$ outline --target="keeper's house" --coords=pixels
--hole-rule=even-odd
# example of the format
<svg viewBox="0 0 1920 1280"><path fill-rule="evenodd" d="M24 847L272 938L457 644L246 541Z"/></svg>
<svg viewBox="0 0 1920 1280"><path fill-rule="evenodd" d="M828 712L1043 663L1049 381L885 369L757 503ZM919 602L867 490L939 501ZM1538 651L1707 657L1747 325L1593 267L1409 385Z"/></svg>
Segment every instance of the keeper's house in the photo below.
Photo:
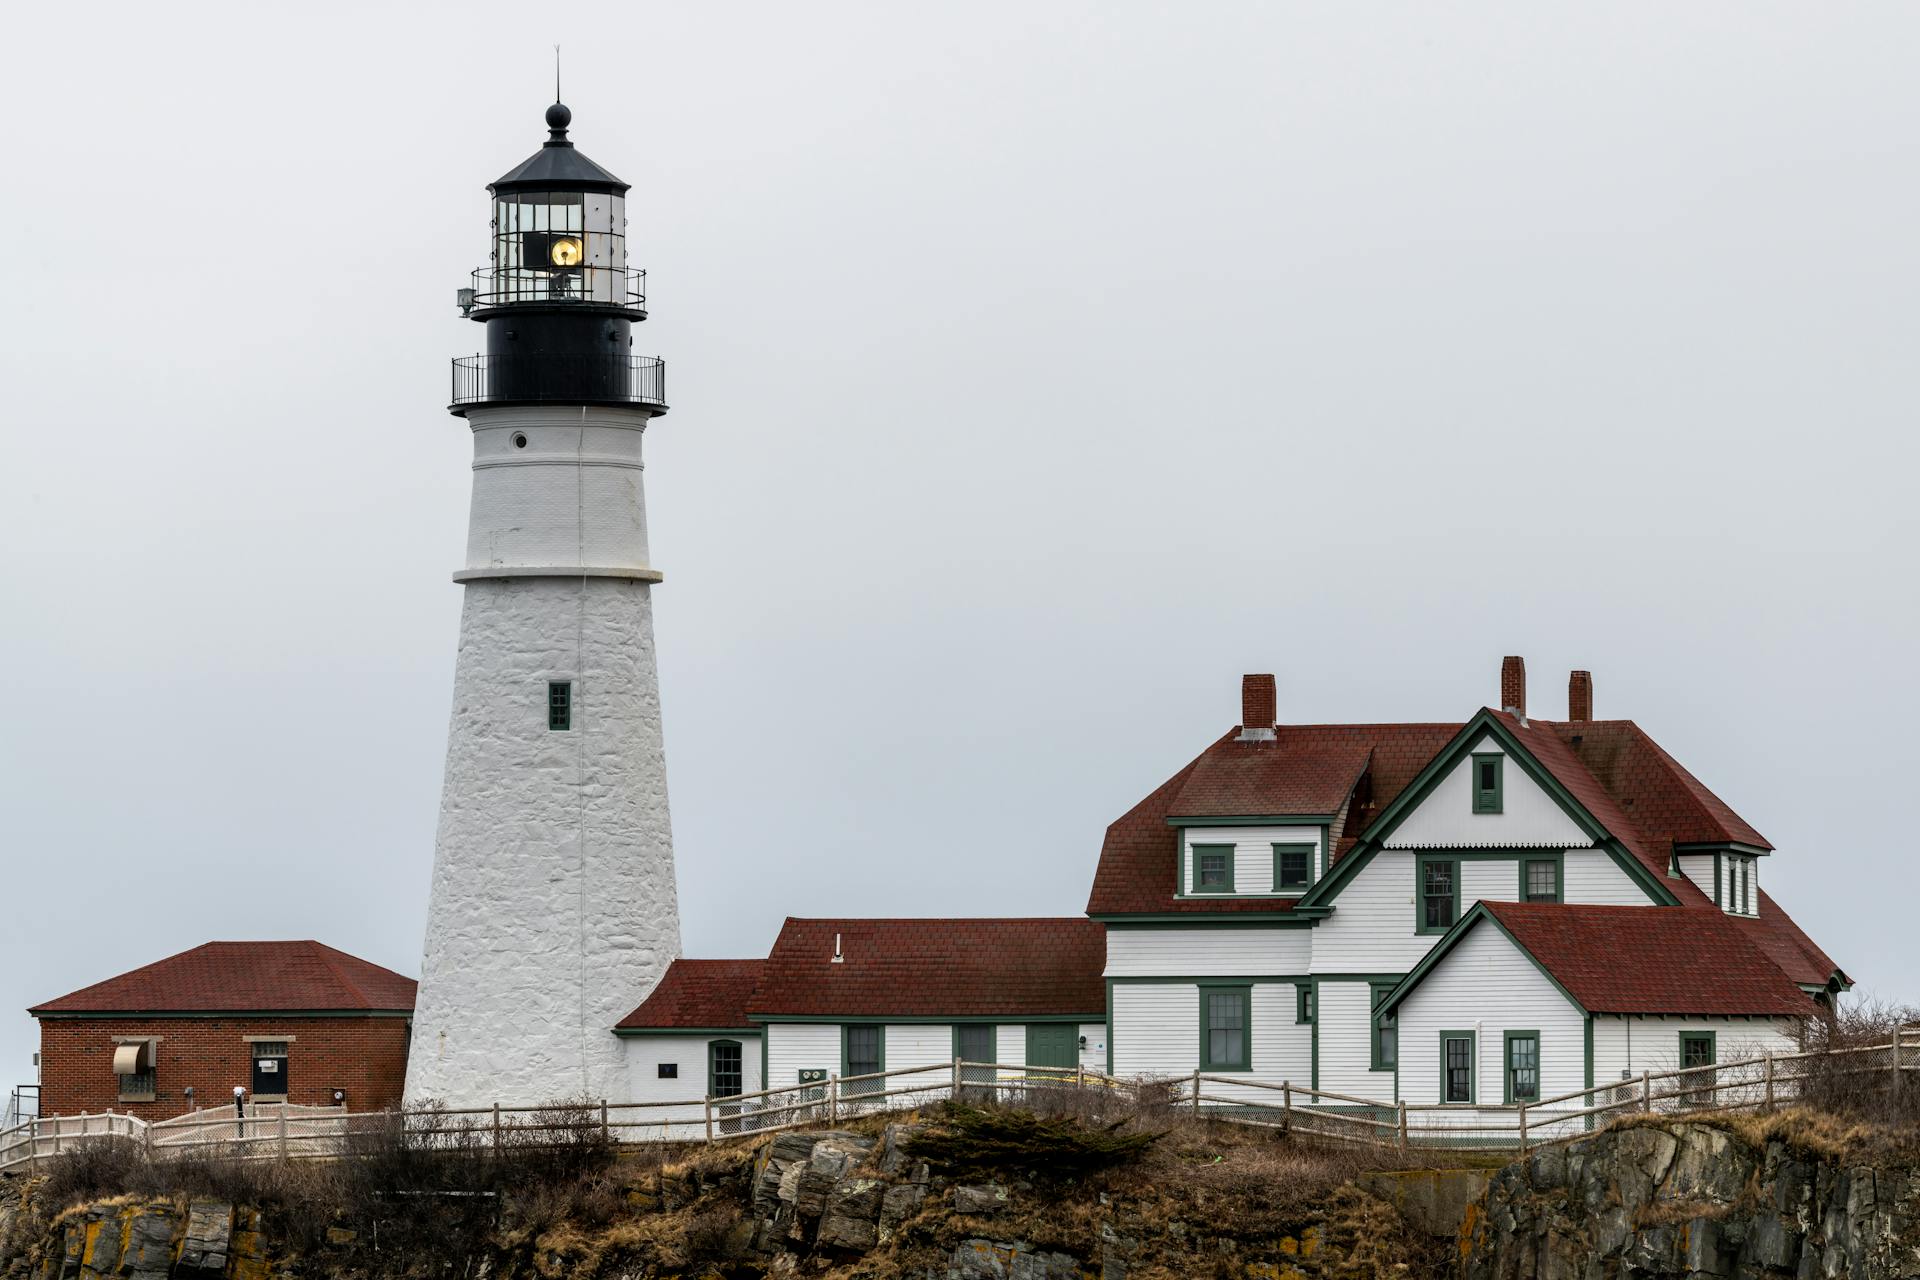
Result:
<svg viewBox="0 0 1920 1280"><path fill-rule="evenodd" d="M388 1109L401 1102L416 981L314 941L211 942L33 1007L42 1039L39 1113L59 1116L115 1110L155 1121L209 1106L230 1105L236 1085L255 1101L344 1106L356 1111Z"/></svg>
<svg viewBox="0 0 1920 1280"><path fill-rule="evenodd" d="M1236 1074L1384 1101L1431 1102L1473 1112L1607 1084L1641 1072L1705 1066L1794 1046L1806 1018L1825 1013L1851 981L1760 886L1774 846L1629 720L1594 720L1592 677L1574 671L1564 721L1530 718L1522 660L1505 659L1498 706L1453 723L1279 725L1273 676L1245 676L1240 721L1106 830L1085 920L789 920L747 995L747 961L725 1012L674 1013L677 991L700 982L698 962L681 961L637 1014L695 1065L738 1052L742 1087L783 1088L825 1077L961 1058L1096 1067L1119 1077ZM661 1047L633 1042L635 1083L655 1087ZM697 1065L694 1078L732 1082L734 1075Z"/></svg>

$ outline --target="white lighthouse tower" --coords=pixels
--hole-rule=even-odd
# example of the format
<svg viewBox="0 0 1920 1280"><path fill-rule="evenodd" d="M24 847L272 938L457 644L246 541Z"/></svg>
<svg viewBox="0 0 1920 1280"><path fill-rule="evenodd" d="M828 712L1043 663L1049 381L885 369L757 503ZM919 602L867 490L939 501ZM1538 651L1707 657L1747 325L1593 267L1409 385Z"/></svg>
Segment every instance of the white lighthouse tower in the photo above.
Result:
<svg viewBox="0 0 1920 1280"><path fill-rule="evenodd" d="M624 1096L621 1046L610 1029L654 986L680 945L651 606L651 584L642 487L642 435L665 410L661 361L632 354L632 327L645 318L644 272L627 268L625 183L581 154L566 137L572 113L557 101L545 114L551 137L539 151L492 185L491 262L461 294L462 310L485 326L485 353L454 360L452 410L471 427L475 452L466 565L454 575L465 591L442 803L406 1096L458 1105Z"/></svg>

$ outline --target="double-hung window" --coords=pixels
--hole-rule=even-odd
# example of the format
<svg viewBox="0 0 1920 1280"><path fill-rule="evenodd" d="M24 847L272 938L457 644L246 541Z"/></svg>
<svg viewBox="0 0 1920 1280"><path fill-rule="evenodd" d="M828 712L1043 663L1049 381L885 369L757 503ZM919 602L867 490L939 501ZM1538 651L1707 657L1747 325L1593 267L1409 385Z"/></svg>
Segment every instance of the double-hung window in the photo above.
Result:
<svg viewBox="0 0 1920 1280"><path fill-rule="evenodd" d="M1683 1087L1687 1089L1686 1100L1696 1106L1711 1106L1715 1102L1717 1071L1713 1069L1717 1061L1716 1035L1711 1032L1681 1032L1679 1038L1681 1068L1691 1073L1682 1077Z"/></svg>
<svg viewBox="0 0 1920 1280"><path fill-rule="evenodd" d="M1193 893L1230 893L1234 891L1234 846L1229 844L1195 844L1193 848Z"/></svg>
<svg viewBox="0 0 1920 1280"><path fill-rule="evenodd" d="M1440 1035L1441 1101L1445 1103L1471 1103L1475 1102L1474 1075L1474 1034L1467 1031L1443 1031Z"/></svg>
<svg viewBox="0 0 1920 1280"><path fill-rule="evenodd" d="M1203 1070L1224 1071L1245 1071L1251 1069L1250 1055L1251 985L1203 985L1199 987L1200 1007L1201 1065Z"/></svg>
<svg viewBox="0 0 1920 1280"><path fill-rule="evenodd" d="M877 1076L884 1068L884 1027L876 1024L849 1024L844 1027L844 1077ZM880 1092L885 1088L885 1080L876 1079L850 1080L845 1086L845 1092L850 1095Z"/></svg>
<svg viewBox="0 0 1920 1280"><path fill-rule="evenodd" d="M1303 982L1296 985L1296 1022L1300 1024L1312 1024L1315 1019L1315 994L1312 982Z"/></svg>
<svg viewBox="0 0 1920 1280"><path fill-rule="evenodd" d="M1540 1075L1539 1032L1529 1031L1508 1031L1504 1034L1505 1056L1505 1099L1506 1103L1535 1102L1540 1098Z"/></svg>
<svg viewBox="0 0 1920 1280"><path fill-rule="evenodd" d="M566 731L571 729L573 687L571 681L549 681L548 686L548 727L550 731Z"/></svg>
<svg viewBox="0 0 1920 1280"><path fill-rule="evenodd" d="M1417 864L1418 888L1418 906L1417 933L1437 933L1446 931L1456 922L1459 912L1459 860L1450 858L1420 857Z"/></svg>
<svg viewBox="0 0 1920 1280"><path fill-rule="evenodd" d="M1501 754L1474 754L1471 759L1472 799L1472 812L1476 814L1498 814L1502 812L1502 789L1504 758Z"/></svg>
<svg viewBox="0 0 1920 1280"><path fill-rule="evenodd" d="M1306 844L1287 844L1277 843L1273 845L1274 861L1274 888L1278 892L1303 891L1310 886L1312 875L1312 860L1314 846Z"/></svg>
<svg viewBox="0 0 1920 1280"><path fill-rule="evenodd" d="M1522 878L1522 900L1528 902L1557 902L1561 901L1560 866L1557 861L1550 859L1524 859L1521 864Z"/></svg>

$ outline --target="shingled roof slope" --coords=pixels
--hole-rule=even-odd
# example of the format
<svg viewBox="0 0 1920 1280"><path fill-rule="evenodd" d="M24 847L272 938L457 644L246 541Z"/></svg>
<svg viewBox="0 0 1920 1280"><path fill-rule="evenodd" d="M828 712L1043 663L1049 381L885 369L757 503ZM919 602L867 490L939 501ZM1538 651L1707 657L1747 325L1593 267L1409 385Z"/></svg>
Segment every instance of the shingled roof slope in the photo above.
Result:
<svg viewBox="0 0 1920 1280"><path fill-rule="evenodd" d="M1662 748L1632 720L1555 723L1549 726L1610 793L1631 798L1634 820L1662 850L1674 843L1738 842L1770 850L1774 846Z"/></svg>
<svg viewBox="0 0 1920 1280"><path fill-rule="evenodd" d="M747 1006L752 1017L1003 1017L1009 1020L1060 1015L1101 1016L1105 1009L1105 929L1100 923L1077 917L1026 919L787 919L767 959L763 980ZM834 962L836 936L843 959Z"/></svg>
<svg viewBox="0 0 1920 1280"><path fill-rule="evenodd" d="M1589 1013L1803 1016L1816 1012L1813 1003L1755 944L1732 918L1715 908L1679 908L1482 901L1480 905Z"/></svg>
<svg viewBox="0 0 1920 1280"><path fill-rule="evenodd" d="M1296 904L1293 898L1177 899L1179 831L1167 824L1170 817L1337 813L1363 774L1371 780L1371 804L1348 813L1345 832L1357 832L1414 777L1461 728L1458 724L1409 724L1401 725L1280 725L1272 743L1240 743L1236 726L1107 829L1087 909L1089 915L1289 911ZM1285 780L1288 768L1301 768L1300 781ZM1275 786L1271 794L1251 789L1259 781ZM1335 852L1352 847L1349 838Z"/></svg>
<svg viewBox="0 0 1920 1280"><path fill-rule="evenodd" d="M660 1029L683 1028L736 1029L748 1026L746 1011L750 1000L764 973L766 962L761 959L680 959L675 959L647 998L616 1025L622 1029Z"/></svg>
<svg viewBox="0 0 1920 1280"><path fill-rule="evenodd" d="M1811 986L1824 986L1836 978L1845 986L1851 986L1851 980L1776 903L1763 889L1758 892L1758 917L1730 917L1794 982Z"/></svg>
<svg viewBox="0 0 1920 1280"><path fill-rule="evenodd" d="M95 1013L187 1013L337 1011L406 1011L414 1008L416 981L312 940L210 942L30 1008L32 1015Z"/></svg>

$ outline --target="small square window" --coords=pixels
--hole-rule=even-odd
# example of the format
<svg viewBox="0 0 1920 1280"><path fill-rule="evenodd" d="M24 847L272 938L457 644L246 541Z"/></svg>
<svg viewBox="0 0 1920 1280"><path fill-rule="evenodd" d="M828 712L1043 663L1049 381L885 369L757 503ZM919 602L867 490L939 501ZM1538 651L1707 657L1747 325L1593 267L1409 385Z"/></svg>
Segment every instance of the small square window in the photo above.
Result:
<svg viewBox="0 0 1920 1280"><path fill-rule="evenodd" d="M548 683L548 728L553 731L565 731L571 729L572 684L566 681L553 681Z"/></svg>
<svg viewBox="0 0 1920 1280"><path fill-rule="evenodd" d="M678 1063L657 1063L657 1079L678 1079Z"/></svg>
<svg viewBox="0 0 1920 1280"><path fill-rule="evenodd" d="M1235 849L1230 845L1195 845L1194 852L1193 892L1225 893L1234 891L1233 859Z"/></svg>
<svg viewBox="0 0 1920 1280"><path fill-rule="evenodd" d="M1311 877L1311 847L1275 845L1275 888L1282 890L1304 889L1309 886Z"/></svg>
<svg viewBox="0 0 1920 1280"><path fill-rule="evenodd" d="M1553 860L1525 860L1524 900L1528 902L1560 902L1559 867Z"/></svg>

